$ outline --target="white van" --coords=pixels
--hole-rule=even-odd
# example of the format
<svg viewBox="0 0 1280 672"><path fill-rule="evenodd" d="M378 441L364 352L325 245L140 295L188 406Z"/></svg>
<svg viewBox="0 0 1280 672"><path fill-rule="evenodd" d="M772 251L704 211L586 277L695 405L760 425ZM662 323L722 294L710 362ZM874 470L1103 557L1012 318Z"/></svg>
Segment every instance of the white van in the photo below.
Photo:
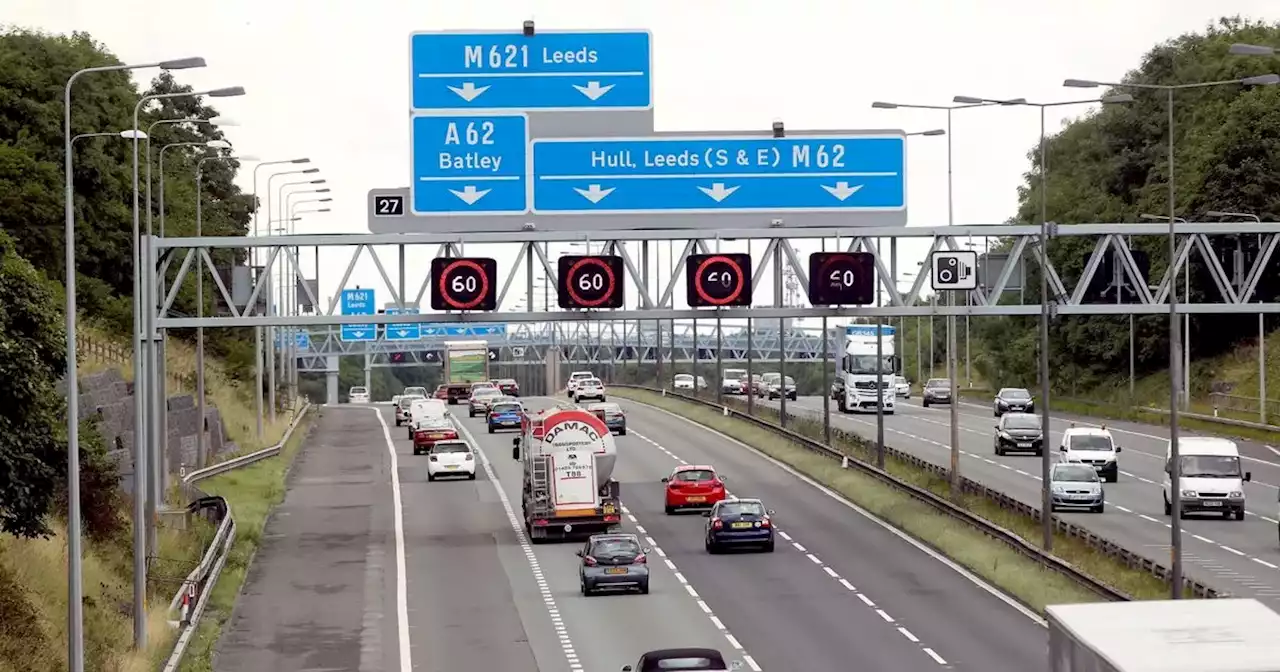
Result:
<svg viewBox="0 0 1280 672"><path fill-rule="evenodd" d="M415 399L410 407L407 420L409 438L412 439L414 431L426 420L430 418L435 419L447 417L448 407L442 399Z"/></svg>
<svg viewBox="0 0 1280 672"><path fill-rule="evenodd" d="M1233 517L1238 521L1245 518L1245 497L1243 483L1251 480L1251 472L1242 472L1238 448L1232 440L1216 437L1183 437L1179 440L1181 513L1221 513L1225 519ZM1162 486L1164 513L1171 516L1171 455L1172 441L1167 444L1165 471Z"/></svg>

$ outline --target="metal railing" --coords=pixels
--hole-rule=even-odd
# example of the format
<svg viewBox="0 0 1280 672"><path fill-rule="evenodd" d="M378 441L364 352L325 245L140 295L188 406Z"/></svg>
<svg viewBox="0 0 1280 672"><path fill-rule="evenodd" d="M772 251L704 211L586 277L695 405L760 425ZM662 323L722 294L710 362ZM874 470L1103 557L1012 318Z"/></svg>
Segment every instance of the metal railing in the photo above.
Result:
<svg viewBox="0 0 1280 672"><path fill-rule="evenodd" d="M928 490L915 486L845 452L724 404L706 399L649 387L614 383L612 387L637 389L702 405L769 431L823 456L842 461L847 460L848 465L929 505L936 510L970 525L1041 565L1063 574L1089 588L1101 596L1114 601L1129 601L1131 597L1087 574L1066 561L1039 548L1011 531L994 524ZM1075 539L1131 568L1146 572L1168 582L1171 577L1170 569L1087 529L1052 516L1051 521L1056 532ZM963 493L984 498L1003 509L1040 521L1040 510L1008 495L966 478L961 478L960 487ZM886 445L886 456L946 480L949 474L948 469ZM1218 591L1200 582L1187 578L1185 584L1188 594L1204 598L1219 598ZM856 444L865 443L865 438L832 426L832 438ZM808 419L788 413L788 421Z"/></svg>
<svg viewBox="0 0 1280 672"><path fill-rule="evenodd" d="M218 523L214 536L199 563L187 576L169 604L170 615L182 608L183 612L178 622L180 630L172 652L163 667L164 672L174 672L179 666L207 605L209 598L228 557L236 536L236 525L230 503L220 496L205 496L201 494L187 507L191 514L211 508ZM195 483L280 455L296 429L313 406L307 402L300 408L279 443L261 450L238 456L210 466L187 473L182 479L183 491L190 493L198 492Z"/></svg>

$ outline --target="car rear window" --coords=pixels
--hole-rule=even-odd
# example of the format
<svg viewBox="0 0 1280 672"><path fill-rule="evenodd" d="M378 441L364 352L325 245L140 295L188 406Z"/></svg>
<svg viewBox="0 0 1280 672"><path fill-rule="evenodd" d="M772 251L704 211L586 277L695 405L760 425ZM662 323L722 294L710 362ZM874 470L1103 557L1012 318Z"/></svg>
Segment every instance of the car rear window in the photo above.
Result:
<svg viewBox="0 0 1280 672"><path fill-rule="evenodd" d="M730 502L721 504L718 510L718 514L727 516L748 515L762 516L766 513L763 505L758 502Z"/></svg>
<svg viewBox="0 0 1280 672"><path fill-rule="evenodd" d="M513 385L517 384L517 381L513 379L503 379L499 381L499 385Z"/></svg>
<svg viewBox="0 0 1280 672"><path fill-rule="evenodd" d="M670 658L657 660L652 664L647 664L645 672L652 672L656 670L690 670L697 671L701 670L712 671L725 669L723 660L715 660L705 657L684 657L680 658Z"/></svg>
<svg viewBox="0 0 1280 672"><path fill-rule="evenodd" d="M594 557L633 557L641 552L641 548L636 540L628 538L612 538L593 541L590 554Z"/></svg>
<svg viewBox="0 0 1280 672"><path fill-rule="evenodd" d="M471 451L466 444L460 443L435 443L431 449L431 453L435 454L458 453L467 453Z"/></svg>
<svg viewBox="0 0 1280 672"><path fill-rule="evenodd" d="M411 407L413 402L419 400L424 399L425 397L413 395L409 396L403 397L398 402L400 409L406 409Z"/></svg>
<svg viewBox="0 0 1280 672"><path fill-rule="evenodd" d="M522 407L518 404L508 403L501 403L499 404L495 404L492 410L495 414L512 413L519 413Z"/></svg>
<svg viewBox="0 0 1280 672"><path fill-rule="evenodd" d="M715 478L714 472L709 470L685 470L676 473L674 480L685 482L694 482L711 480Z"/></svg>
<svg viewBox="0 0 1280 672"><path fill-rule="evenodd" d="M368 389L364 387L353 387L350 391L351 394L368 394Z"/></svg>

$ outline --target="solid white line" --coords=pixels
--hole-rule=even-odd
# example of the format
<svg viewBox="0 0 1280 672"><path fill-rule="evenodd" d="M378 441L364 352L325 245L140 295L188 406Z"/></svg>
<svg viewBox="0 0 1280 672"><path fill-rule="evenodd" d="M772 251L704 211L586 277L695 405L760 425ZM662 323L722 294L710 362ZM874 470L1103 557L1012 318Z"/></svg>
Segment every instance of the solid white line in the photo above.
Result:
<svg viewBox="0 0 1280 672"><path fill-rule="evenodd" d="M381 425L390 459L390 477L393 505L393 521L396 557L396 586L397 632L400 668L401 672L412 672L412 665L407 602L407 577L404 523L400 481L398 474L398 460L392 438L388 426L379 409L372 409Z"/></svg>

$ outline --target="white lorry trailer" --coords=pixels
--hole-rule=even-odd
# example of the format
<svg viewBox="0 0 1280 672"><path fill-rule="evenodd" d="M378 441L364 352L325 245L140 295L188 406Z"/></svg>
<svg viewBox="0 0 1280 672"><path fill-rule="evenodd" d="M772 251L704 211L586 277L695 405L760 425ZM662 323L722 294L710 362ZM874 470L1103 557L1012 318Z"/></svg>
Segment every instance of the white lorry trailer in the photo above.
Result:
<svg viewBox="0 0 1280 672"><path fill-rule="evenodd" d="M553 408L525 416L521 436L513 441L512 459L523 460L522 507L526 533L534 544L550 539L563 539L579 533L592 534L613 531L620 527L620 484L612 478L617 455L612 433L600 418L589 412L576 409Z"/></svg>
<svg viewBox="0 0 1280 672"><path fill-rule="evenodd" d="M854 324L846 326L844 355L841 361L840 375L844 378L844 393L837 401L839 410L844 413L857 412L875 412L877 405L877 382L885 414L893 414L895 410L896 389L894 384L896 372L895 339L896 330L893 326ZM881 353L877 358L877 340Z"/></svg>
<svg viewBox="0 0 1280 672"><path fill-rule="evenodd" d="M1049 635L1049 672L1280 672L1280 615L1255 599L1197 599L1178 600L1089 603L1047 606L1046 612Z"/></svg>

